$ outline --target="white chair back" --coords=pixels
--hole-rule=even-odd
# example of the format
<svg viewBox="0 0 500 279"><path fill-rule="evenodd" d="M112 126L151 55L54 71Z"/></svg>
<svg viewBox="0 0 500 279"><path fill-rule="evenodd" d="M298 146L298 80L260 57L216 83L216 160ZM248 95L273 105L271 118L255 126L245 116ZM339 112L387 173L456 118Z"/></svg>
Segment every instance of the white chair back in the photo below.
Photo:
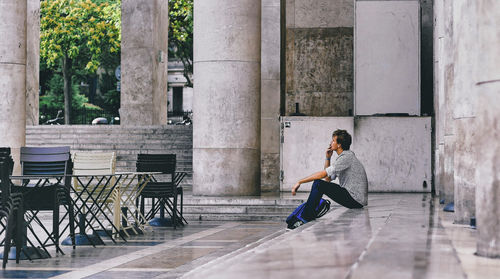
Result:
<svg viewBox="0 0 500 279"><path fill-rule="evenodd" d="M115 173L116 159L116 152L75 152L72 157L73 161L73 175L102 175L113 174Z"/></svg>

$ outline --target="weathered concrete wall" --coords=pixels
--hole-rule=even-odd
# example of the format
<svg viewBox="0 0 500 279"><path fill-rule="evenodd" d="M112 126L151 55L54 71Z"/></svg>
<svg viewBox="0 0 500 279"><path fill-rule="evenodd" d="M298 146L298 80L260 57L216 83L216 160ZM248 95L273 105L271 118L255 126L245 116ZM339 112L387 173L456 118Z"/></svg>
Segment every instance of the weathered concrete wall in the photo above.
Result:
<svg viewBox="0 0 500 279"><path fill-rule="evenodd" d="M122 125L161 125L167 123L167 90L168 18L168 0L122 0L122 30L121 63L122 74L121 87L121 101L120 116Z"/></svg>
<svg viewBox="0 0 500 279"><path fill-rule="evenodd" d="M355 115L371 115L379 113L407 113L411 115L420 115L420 1L356 1L355 46Z"/></svg>
<svg viewBox="0 0 500 279"><path fill-rule="evenodd" d="M369 191L392 192L396 191L409 192L431 192L431 117L355 117L354 138L356 139L353 150L364 165L367 173L369 184Z"/></svg>
<svg viewBox="0 0 500 279"><path fill-rule="evenodd" d="M193 148L193 195L217 195L221 196L242 195L260 195L260 177L261 101L260 97L261 87L261 0L199 0L194 2L194 98L193 107L194 113Z"/></svg>
<svg viewBox="0 0 500 279"><path fill-rule="evenodd" d="M39 72L40 50L40 0L27 0L27 35L26 80L26 125L38 125L39 119Z"/></svg>
<svg viewBox="0 0 500 279"><path fill-rule="evenodd" d="M474 145L474 149L477 154L476 177L477 186L476 191L476 210L478 230L477 247L477 254L482 256L495 257L500 257L500 104L499 100L500 84L500 56L498 50L500 43L500 35L499 31L500 21L500 1L482 0L476 2L477 24L477 64L481 66L477 68L477 93L476 126L478 136Z"/></svg>
<svg viewBox="0 0 500 279"><path fill-rule="evenodd" d="M286 103L285 114L289 115L295 112L295 103L299 103L300 111L310 116L345 116L352 115L353 99L353 40L354 6L352 0L286 0Z"/></svg>
<svg viewBox="0 0 500 279"><path fill-rule="evenodd" d="M14 173L19 173L20 169L19 161L20 147L25 145L26 113L26 35L27 1L10 0L0 1L0 33L3 39L0 42L0 95L2 99L2 104L0 107L0 139L1 145L10 147L15 163Z"/></svg>
<svg viewBox="0 0 500 279"><path fill-rule="evenodd" d="M261 48L261 191L279 191L279 152L280 124L279 120L280 110L280 7L280 0L262 0Z"/></svg>
<svg viewBox="0 0 500 279"><path fill-rule="evenodd" d="M288 117L282 117L283 131L283 142L281 150L281 164L284 175L281 191L289 191L296 181L322 169L324 162L324 153L331 139L332 132L337 129L345 129L353 136L353 142L351 148L363 164L367 173L369 184L369 191L391 192L395 191L408 192L431 192L431 117ZM302 192L310 190L310 183L301 187Z"/></svg>
<svg viewBox="0 0 500 279"><path fill-rule="evenodd" d="M453 44L455 49L454 62L454 79L452 100L453 108L452 113L455 137L455 146L453 158L454 170L454 193L455 223L469 224L471 217L475 216L475 190L476 186L475 177L476 161L473 155L476 138L476 129L474 124L475 120L476 112L475 113L477 96L475 88L476 79L475 72L475 66L478 63L470 63L476 60L476 48L477 36L475 12L475 0L453 1L453 23Z"/></svg>

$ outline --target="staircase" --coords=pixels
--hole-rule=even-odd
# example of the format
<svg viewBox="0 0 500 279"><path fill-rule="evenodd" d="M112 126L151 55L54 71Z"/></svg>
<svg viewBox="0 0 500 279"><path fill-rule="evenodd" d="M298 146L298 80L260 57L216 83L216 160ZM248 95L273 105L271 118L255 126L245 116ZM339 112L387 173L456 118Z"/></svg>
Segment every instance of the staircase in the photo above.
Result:
<svg viewBox="0 0 500 279"><path fill-rule="evenodd" d="M192 141L193 135L191 126L170 125L166 126L149 126L133 127L106 125L94 126L80 125L26 126L26 146L70 146L72 151L115 151L117 155L117 171L135 171L135 166L138 153L173 153L177 155L177 171L184 171L188 173L181 184L185 192L184 201L184 216L189 221L284 221L289 214L308 197L299 195L294 197L289 195L284 197L278 193L265 195L257 197L198 197L192 196Z"/></svg>
<svg viewBox="0 0 500 279"><path fill-rule="evenodd" d="M285 221L286 217L300 204L306 200L302 198L263 197L202 197L184 196L184 217L189 221L280 221Z"/></svg>
<svg viewBox="0 0 500 279"><path fill-rule="evenodd" d="M135 165L138 153L171 153L176 154L177 162L177 171L183 171L188 173L181 184L188 192L192 187L192 126L175 125L161 126L146 126L134 127L106 125L88 126L90 125L62 125L44 126L26 126L26 146L70 146L72 151L101 151L105 152L114 151L117 153L117 171L135 171Z"/></svg>

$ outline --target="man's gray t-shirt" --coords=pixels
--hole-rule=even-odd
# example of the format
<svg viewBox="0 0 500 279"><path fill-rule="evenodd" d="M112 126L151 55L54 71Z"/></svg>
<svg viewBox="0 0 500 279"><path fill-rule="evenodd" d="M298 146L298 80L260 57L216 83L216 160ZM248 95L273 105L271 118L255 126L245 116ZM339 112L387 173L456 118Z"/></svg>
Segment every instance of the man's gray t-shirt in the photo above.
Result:
<svg viewBox="0 0 500 279"><path fill-rule="evenodd" d="M340 186L346 189L353 198L363 206L367 206L368 192L368 185L366 173L364 168L360 161L358 160L353 152L349 150L344 150L330 167L326 168L327 175L333 180L338 176L340 182Z"/></svg>

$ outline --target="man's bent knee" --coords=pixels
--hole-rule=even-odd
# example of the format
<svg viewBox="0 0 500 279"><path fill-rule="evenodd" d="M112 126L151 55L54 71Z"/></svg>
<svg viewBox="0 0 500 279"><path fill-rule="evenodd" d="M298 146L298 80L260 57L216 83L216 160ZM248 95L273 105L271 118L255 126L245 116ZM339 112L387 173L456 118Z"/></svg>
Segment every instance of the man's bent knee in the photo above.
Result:
<svg viewBox="0 0 500 279"><path fill-rule="evenodd" d="M314 181L312 185L313 188L318 188L320 184L322 181L323 180L318 179L314 180Z"/></svg>

